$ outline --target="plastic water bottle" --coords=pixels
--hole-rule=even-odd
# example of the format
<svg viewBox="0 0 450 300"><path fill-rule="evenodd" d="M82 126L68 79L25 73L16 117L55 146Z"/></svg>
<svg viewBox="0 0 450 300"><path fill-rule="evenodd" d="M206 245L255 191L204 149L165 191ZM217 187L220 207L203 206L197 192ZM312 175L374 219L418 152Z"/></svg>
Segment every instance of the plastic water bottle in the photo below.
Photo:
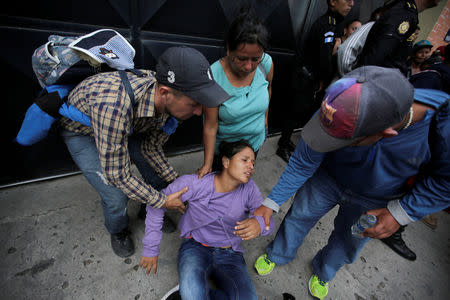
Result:
<svg viewBox="0 0 450 300"><path fill-rule="evenodd" d="M362 214L356 223L352 225L351 230L353 236L358 238L362 238L361 233L366 229L374 226L377 222L377 217L374 215L372 215Z"/></svg>

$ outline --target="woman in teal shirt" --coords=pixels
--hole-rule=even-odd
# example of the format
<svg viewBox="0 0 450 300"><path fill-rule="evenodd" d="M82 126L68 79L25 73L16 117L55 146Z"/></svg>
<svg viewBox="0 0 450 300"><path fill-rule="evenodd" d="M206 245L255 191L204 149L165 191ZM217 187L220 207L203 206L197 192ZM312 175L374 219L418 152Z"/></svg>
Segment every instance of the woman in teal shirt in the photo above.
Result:
<svg viewBox="0 0 450 300"><path fill-rule="evenodd" d="M272 59L268 54L264 52L267 48L269 35L267 30L260 20L252 13L246 12L237 17L231 24L225 38L226 50L227 55L214 63L211 67L214 79L231 97L218 108L203 108L204 118L203 138L204 142L204 164L197 172L200 178L213 170L214 153L217 152L217 148L221 141L234 141L245 139L249 141L256 153L264 142L266 134L268 110L271 93L271 86L274 69Z"/></svg>

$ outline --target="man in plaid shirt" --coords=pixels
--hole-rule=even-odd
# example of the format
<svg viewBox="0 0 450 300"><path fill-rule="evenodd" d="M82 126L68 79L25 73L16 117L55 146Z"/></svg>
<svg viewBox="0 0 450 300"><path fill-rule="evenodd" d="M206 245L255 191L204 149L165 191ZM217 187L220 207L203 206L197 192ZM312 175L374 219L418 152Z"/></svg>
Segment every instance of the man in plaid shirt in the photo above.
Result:
<svg viewBox="0 0 450 300"><path fill-rule="evenodd" d="M202 115L202 105L215 108L230 97L212 78L208 62L202 54L194 49L186 47L172 47L165 51L158 60L156 71L142 70L143 76L138 76L131 72L127 73L134 95L134 106L118 72L101 73L88 78L79 84L69 95L68 102L91 118L91 128L66 118L61 118L62 135L73 159L90 183L101 196L106 228L111 235L111 243L114 253L121 257L126 257L134 254L134 245L129 235L128 226L127 203L128 199L136 200L156 208L176 209L183 212L185 208L180 198L185 189L167 196L159 191L178 176L163 152L163 146L177 126L178 120L185 120L195 115ZM132 162L136 165L144 180L132 174L131 167Z"/></svg>

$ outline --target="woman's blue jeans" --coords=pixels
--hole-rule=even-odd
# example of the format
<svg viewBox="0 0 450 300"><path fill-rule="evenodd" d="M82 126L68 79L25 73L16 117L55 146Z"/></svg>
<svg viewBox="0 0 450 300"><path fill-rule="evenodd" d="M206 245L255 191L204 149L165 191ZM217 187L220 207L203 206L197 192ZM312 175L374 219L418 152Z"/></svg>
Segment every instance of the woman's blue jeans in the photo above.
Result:
<svg viewBox="0 0 450 300"><path fill-rule="evenodd" d="M118 188L108 184L103 175L95 142L94 137L79 134L65 130L62 130L61 134L74 161L88 181L96 190L100 196L105 222L105 226L110 234L118 233L127 228L129 221L127 211L128 197ZM152 167L146 161L141 152L141 140L139 136L130 136L128 145L129 153L132 162L134 163L141 174L145 182L157 190L160 190L168 184L159 177Z"/></svg>
<svg viewBox="0 0 450 300"><path fill-rule="evenodd" d="M226 248L206 247L192 239L188 239L183 241L178 254L178 268L180 289L180 293L183 300L214 299L227 299L238 300L236 299L248 300L257 299L256 292L248 272L246 266L242 253L236 252L230 248ZM211 278L217 289L210 289L208 279Z"/></svg>
<svg viewBox="0 0 450 300"><path fill-rule="evenodd" d="M334 220L334 228L328 240L328 244L317 253L312 261L313 271L321 280L328 281L332 280L339 269L344 265L353 263L369 238L354 238L351 233L351 227L366 210L386 207L388 200L366 198L355 194L351 191L338 186L334 179L328 176L326 171L320 169L297 191L292 205L279 228L275 238L267 247L268 258L280 266L295 259L297 252L305 237L318 220L339 203L338 213ZM307 252L308 249L301 249Z"/></svg>

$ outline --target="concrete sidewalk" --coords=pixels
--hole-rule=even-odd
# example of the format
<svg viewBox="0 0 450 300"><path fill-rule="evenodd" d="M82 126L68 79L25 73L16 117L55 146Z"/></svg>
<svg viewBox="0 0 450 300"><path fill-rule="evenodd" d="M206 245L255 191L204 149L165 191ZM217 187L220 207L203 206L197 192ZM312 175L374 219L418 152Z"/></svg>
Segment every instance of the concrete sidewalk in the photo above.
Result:
<svg viewBox="0 0 450 300"><path fill-rule="evenodd" d="M136 217L139 206L137 202L129 202L130 227L137 249L134 255L126 259L115 256L111 249L109 236L103 225L103 218L99 197L81 174L60 179L14 187L0 190L0 299L159 299L178 282L176 259L180 241L177 232L163 235L157 275L147 275L138 266L142 249L141 241L144 234L144 222ZM409 225L404 234L404 239L416 253L418 258L413 262L403 259L378 240L371 240L363 250L355 263L343 267L329 286L330 291L327 299L421 299L448 299L449 292L450 248L450 215L440 212L437 229L432 230L420 222ZM333 218L337 212L337 207L322 218L306 238L295 260L288 265L277 267L269 276L259 277L251 266L273 237L263 237L244 243L246 261L260 299L283 299L282 293L287 292L299 299L312 299L308 292L307 282L312 273L311 261L316 252L325 245L333 226ZM278 137L271 137L264 145L259 154L254 178L264 197L270 192L286 165L275 153ZM198 152L169 158L180 174L193 173L202 163L203 152ZM290 206L290 202L285 204L275 218L278 225ZM178 213L170 213L172 218L179 219Z"/></svg>

